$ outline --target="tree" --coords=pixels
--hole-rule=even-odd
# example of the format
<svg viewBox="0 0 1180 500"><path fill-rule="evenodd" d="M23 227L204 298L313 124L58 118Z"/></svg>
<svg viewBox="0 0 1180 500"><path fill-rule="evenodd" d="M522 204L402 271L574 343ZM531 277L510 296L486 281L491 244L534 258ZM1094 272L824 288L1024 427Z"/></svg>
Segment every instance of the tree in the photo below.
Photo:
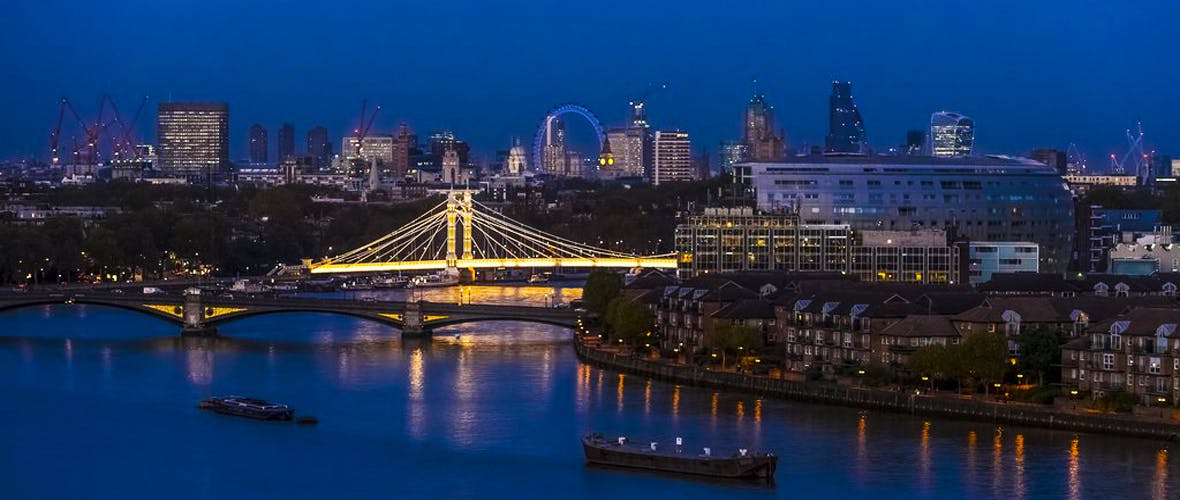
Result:
<svg viewBox="0 0 1180 500"><path fill-rule="evenodd" d="M583 289L583 300L589 312L602 316L606 315L607 307L619 294L622 288L622 279L617 273L607 270L594 270L588 277Z"/></svg>
<svg viewBox="0 0 1180 500"><path fill-rule="evenodd" d="M722 355L722 369L725 369L727 354L743 350L749 353L762 345L762 333L756 328L740 324L714 322L705 334L703 340L703 344L710 349L720 350Z"/></svg>
<svg viewBox="0 0 1180 500"><path fill-rule="evenodd" d="M917 350L909 356L908 365L914 373L937 379L952 378L954 370L951 365L952 353L948 347L940 345L931 345Z"/></svg>
<svg viewBox="0 0 1180 500"><path fill-rule="evenodd" d="M1007 341L1002 335L994 333L980 332L966 334L960 344L951 350L953 355L960 363L960 375L975 382L984 384L986 393L990 391L990 383L1000 379L1006 370L1006 363L1008 356Z"/></svg>
<svg viewBox="0 0 1180 500"><path fill-rule="evenodd" d="M606 323L618 338L628 344L635 346L650 336L654 327L655 319L651 311L643 304L617 296L609 304L607 308Z"/></svg>
<svg viewBox="0 0 1180 500"><path fill-rule="evenodd" d="M1045 376L1054 372L1053 367L1061 364L1061 339L1059 333L1047 328L1040 327L1024 329L1016 339L1020 354L1020 365L1023 370L1036 372L1038 377L1038 384L1042 386L1045 382Z"/></svg>

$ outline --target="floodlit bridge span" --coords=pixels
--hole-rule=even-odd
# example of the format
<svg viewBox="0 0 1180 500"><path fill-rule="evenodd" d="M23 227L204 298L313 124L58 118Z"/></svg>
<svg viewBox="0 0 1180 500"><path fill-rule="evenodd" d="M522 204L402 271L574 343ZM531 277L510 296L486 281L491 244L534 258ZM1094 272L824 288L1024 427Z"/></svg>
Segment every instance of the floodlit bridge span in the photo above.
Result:
<svg viewBox="0 0 1180 500"><path fill-rule="evenodd" d="M352 251L318 261L305 260L304 266L313 274L438 270L536 267L591 268L654 268L675 269L677 264L674 254L641 256L593 247L532 228L499 213L472 199L472 190L449 191L446 199L409 223L391 233Z"/></svg>
<svg viewBox="0 0 1180 500"><path fill-rule="evenodd" d="M241 298L205 297L198 293L190 292L183 295L111 295L87 293L58 293L46 294L32 293L0 294L0 311L50 304L92 304L134 311L181 325L183 334L200 336L215 335L218 326L233 321L266 314L308 312L345 315L370 320L397 328L407 337L429 337L434 329L466 323L488 321L514 321L546 324L574 329L579 325L579 314L569 309L483 304L462 304L431 302L368 302L338 299L275 297Z"/></svg>

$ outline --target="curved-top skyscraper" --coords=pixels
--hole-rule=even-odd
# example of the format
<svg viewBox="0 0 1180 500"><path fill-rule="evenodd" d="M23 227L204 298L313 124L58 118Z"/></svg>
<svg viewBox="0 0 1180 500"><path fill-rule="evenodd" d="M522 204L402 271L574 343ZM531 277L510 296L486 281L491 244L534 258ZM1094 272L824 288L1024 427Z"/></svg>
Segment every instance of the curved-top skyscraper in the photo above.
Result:
<svg viewBox="0 0 1180 500"><path fill-rule="evenodd" d="M929 132L930 136L931 154L937 157L951 157L968 156L972 154L974 141L974 123L972 119L959 113L948 111L939 111L931 115Z"/></svg>

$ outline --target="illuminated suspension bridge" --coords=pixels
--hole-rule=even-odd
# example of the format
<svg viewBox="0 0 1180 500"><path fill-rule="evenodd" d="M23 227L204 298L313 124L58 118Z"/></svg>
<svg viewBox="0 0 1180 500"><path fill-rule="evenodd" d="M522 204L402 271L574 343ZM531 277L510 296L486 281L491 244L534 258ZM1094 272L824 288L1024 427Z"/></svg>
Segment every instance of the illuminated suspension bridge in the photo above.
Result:
<svg viewBox="0 0 1180 500"><path fill-rule="evenodd" d="M455 272L459 269L512 268L677 268L674 254L641 256L593 247L532 228L499 213L472 199L472 190L449 191L446 199L406 225L357 249L318 261L305 261L306 268L313 274L435 270Z"/></svg>

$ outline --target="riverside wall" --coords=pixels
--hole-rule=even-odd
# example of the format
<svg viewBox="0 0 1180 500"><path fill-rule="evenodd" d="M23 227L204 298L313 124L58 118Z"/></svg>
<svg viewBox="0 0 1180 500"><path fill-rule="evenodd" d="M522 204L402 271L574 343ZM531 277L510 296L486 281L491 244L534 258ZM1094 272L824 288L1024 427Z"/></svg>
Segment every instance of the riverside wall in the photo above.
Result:
<svg viewBox="0 0 1180 500"><path fill-rule="evenodd" d="M1043 407L1012 403L991 403L983 401L924 397L912 393L798 382L752 375L712 371L700 367L674 364L622 355L584 344L579 337L574 343L579 359L590 365L676 384L744 393L781 399L831 404L926 416L957 418L976 421L1030 426L1061 430L1121 435L1172 441L1180 440L1180 425L1164 422L1153 422L1118 416L1069 413Z"/></svg>

